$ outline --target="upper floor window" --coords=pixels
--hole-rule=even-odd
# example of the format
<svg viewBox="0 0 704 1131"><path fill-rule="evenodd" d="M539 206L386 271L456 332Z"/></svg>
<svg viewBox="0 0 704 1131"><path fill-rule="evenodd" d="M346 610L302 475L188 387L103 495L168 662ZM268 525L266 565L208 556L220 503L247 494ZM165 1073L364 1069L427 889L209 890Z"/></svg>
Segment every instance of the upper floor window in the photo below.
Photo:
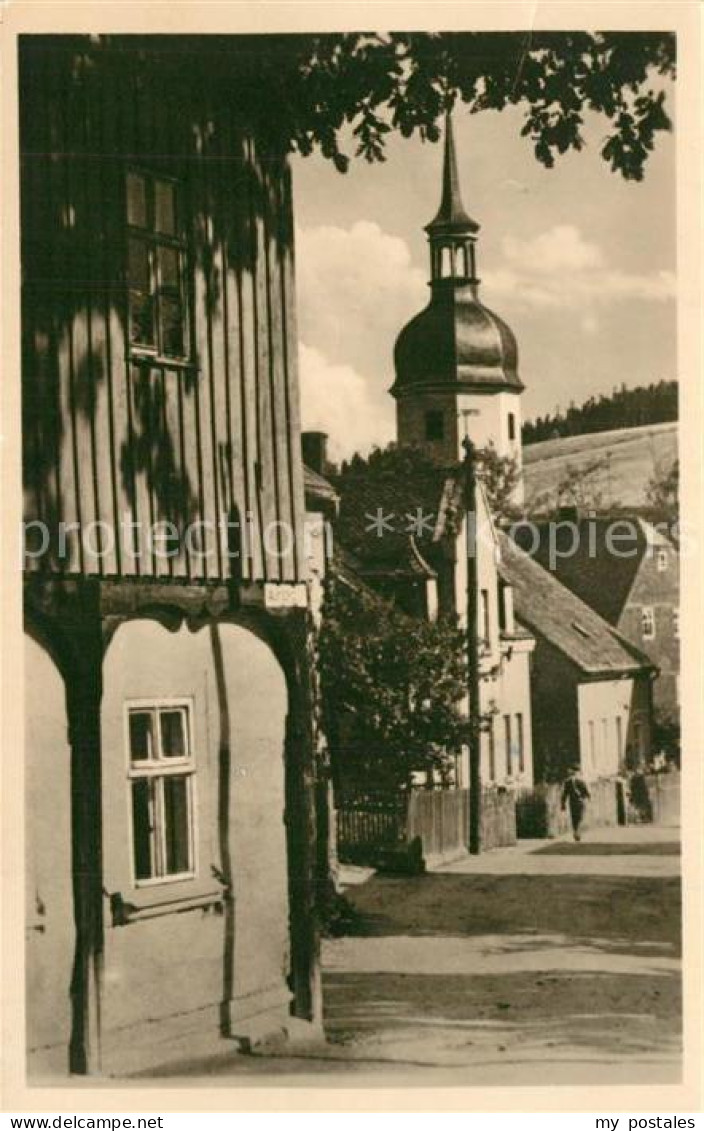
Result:
<svg viewBox="0 0 704 1131"><path fill-rule="evenodd" d="M489 594L488 589L481 589L481 616L482 620L481 624L482 638L487 647L490 641L490 617Z"/></svg>
<svg viewBox="0 0 704 1131"><path fill-rule="evenodd" d="M181 216L182 212L181 187L175 179L138 170L129 170L126 181L126 199L128 242L127 255L127 280L130 347L134 353L143 353L165 358L183 359L187 356L186 247Z"/></svg>
<svg viewBox="0 0 704 1131"><path fill-rule="evenodd" d="M130 704L127 715L128 775L130 799L134 880L139 885L189 877L195 874L194 790L195 786L195 766L191 736L190 705L184 702L161 701L147 704Z"/></svg>
<svg viewBox="0 0 704 1131"><path fill-rule="evenodd" d="M510 441L514 441L516 437L515 417L515 413L508 413L508 437Z"/></svg>
<svg viewBox="0 0 704 1131"><path fill-rule="evenodd" d="M641 611L641 626L642 636L644 640L654 639L656 634L654 609L651 607L643 607Z"/></svg>
<svg viewBox="0 0 704 1131"><path fill-rule="evenodd" d="M656 558L657 566L657 570L661 572L666 570L668 566L668 554L666 549L658 549Z"/></svg>
<svg viewBox="0 0 704 1131"><path fill-rule="evenodd" d="M444 439L444 419L442 411L436 410L431 410L425 413L425 436L426 440L435 441Z"/></svg>

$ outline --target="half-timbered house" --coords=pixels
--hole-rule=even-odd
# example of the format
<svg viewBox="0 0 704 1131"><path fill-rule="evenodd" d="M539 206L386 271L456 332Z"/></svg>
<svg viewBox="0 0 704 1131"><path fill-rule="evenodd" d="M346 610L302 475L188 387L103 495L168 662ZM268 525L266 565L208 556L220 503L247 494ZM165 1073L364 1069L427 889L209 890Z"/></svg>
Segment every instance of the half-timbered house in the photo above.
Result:
<svg viewBox="0 0 704 1131"><path fill-rule="evenodd" d="M128 1071L229 1040L233 1046L320 1020L313 900L315 759L311 735L307 564L302 535L305 509L298 409L291 188L286 158L257 115L257 44L216 37L25 37L21 41L22 380L24 417L27 851L27 1040L31 1068L91 1073Z"/></svg>

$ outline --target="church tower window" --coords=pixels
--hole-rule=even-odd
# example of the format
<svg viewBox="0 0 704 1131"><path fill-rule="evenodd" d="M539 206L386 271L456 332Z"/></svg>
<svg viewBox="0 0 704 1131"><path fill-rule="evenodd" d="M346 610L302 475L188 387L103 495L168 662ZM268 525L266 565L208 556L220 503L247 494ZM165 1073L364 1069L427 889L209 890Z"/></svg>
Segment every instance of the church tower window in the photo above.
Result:
<svg viewBox="0 0 704 1131"><path fill-rule="evenodd" d="M439 441L444 439L444 416L441 410L430 410L425 413L425 439L431 441Z"/></svg>

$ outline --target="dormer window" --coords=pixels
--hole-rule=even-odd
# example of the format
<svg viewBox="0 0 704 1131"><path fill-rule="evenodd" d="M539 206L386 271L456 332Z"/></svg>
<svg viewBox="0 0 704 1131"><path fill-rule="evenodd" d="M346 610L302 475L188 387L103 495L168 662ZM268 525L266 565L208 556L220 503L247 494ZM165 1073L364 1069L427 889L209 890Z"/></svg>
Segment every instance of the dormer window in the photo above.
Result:
<svg viewBox="0 0 704 1131"><path fill-rule="evenodd" d="M181 185L172 178L140 170L129 170L126 177L127 273L129 340L132 355L182 360L187 356L186 265L186 247L181 218Z"/></svg>
<svg viewBox="0 0 704 1131"><path fill-rule="evenodd" d="M444 416L442 411L438 410L428 410L425 415L425 437L427 441L440 441L444 439Z"/></svg>

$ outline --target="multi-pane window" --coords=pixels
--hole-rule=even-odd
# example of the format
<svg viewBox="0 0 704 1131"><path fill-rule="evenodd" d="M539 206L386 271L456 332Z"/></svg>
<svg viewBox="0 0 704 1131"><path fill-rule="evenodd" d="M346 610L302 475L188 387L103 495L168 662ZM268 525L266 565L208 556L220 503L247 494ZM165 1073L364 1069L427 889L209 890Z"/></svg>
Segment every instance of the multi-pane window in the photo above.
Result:
<svg viewBox="0 0 704 1131"><path fill-rule="evenodd" d="M666 549L659 549L657 552L657 570L661 572L666 570L668 566L668 554Z"/></svg>
<svg viewBox="0 0 704 1131"><path fill-rule="evenodd" d="M655 620L654 609L651 607L643 607L641 611L641 624L642 638L645 640L650 640L655 638Z"/></svg>
<svg viewBox="0 0 704 1131"><path fill-rule="evenodd" d="M126 194L128 242L127 253L127 280L130 346L134 353L146 353L166 358L184 359L187 354L186 266L186 249L181 220L180 185L173 179L132 169L126 175Z"/></svg>
<svg viewBox="0 0 704 1131"><path fill-rule="evenodd" d="M195 872L194 801L195 765L192 747L189 704L169 703L130 706L127 713L128 771L132 832L134 879L137 884L192 876Z"/></svg>
<svg viewBox="0 0 704 1131"><path fill-rule="evenodd" d="M506 765L506 772L507 776L511 776L512 772L512 738L511 717L508 713L503 715L504 723L505 753Z"/></svg>
<svg viewBox="0 0 704 1131"><path fill-rule="evenodd" d="M676 639L678 639L680 634L679 613L679 608L674 606L672 611L673 623L673 634Z"/></svg>

